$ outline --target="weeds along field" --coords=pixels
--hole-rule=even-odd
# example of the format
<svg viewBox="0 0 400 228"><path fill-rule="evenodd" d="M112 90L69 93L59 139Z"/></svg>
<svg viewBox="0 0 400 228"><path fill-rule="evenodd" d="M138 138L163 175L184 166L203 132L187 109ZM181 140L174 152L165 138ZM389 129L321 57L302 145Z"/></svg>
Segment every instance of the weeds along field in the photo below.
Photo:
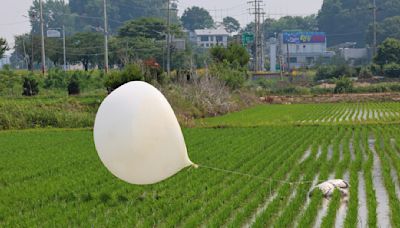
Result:
<svg viewBox="0 0 400 228"><path fill-rule="evenodd" d="M183 129L189 153L192 160L200 165L199 169L189 168L159 184L148 186L136 186L127 184L112 176L101 163L95 150L91 130L81 129L42 129L15 131L0 131L0 227L110 226L117 227L331 227L400 227L400 127L396 124L400 118L398 114L400 106L395 103L367 103L361 104L262 106L221 117L202 120L202 127ZM313 185L330 178L342 178L350 182L349 199L343 199L336 193L329 201L318 195L309 198L308 194Z"/></svg>

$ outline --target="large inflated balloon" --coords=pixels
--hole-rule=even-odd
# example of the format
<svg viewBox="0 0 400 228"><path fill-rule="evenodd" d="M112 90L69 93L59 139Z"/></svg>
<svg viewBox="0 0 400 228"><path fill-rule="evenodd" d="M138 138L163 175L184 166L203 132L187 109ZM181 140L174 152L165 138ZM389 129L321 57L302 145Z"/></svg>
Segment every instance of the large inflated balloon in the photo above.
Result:
<svg viewBox="0 0 400 228"><path fill-rule="evenodd" d="M102 103L97 113L94 128L94 139L97 151L101 160L110 172L119 178L129 183L141 185L157 183L172 176L184 168L193 165L188 156L187 151L182 132L176 117L170 105L164 96L154 87L144 82L130 82L120 87L111 93Z"/></svg>

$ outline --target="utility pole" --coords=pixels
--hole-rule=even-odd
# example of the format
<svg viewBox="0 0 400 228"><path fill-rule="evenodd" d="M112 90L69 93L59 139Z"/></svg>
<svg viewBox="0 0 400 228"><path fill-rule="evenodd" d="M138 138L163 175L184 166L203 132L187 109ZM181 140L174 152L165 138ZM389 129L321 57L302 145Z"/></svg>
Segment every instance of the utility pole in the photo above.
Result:
<svg viewBox="0 0 400 228"><path fill-rule="evenodd" d="M287 49L287 70L290 75L290 53L289 48L289 44L288 42L286 47Z"/></svg>
<svg viewBox="0 0 400 228"><path fill-rule="evenodd" d="M255 8L251 9L250 9L250 13L255 15L255 26L254 30L255 44L255 50L256 48L255 55L255 64L254 68L255 72L262 71L263 69L263 64L262 66L263 58L263 50L262 52L263 46L263 42L261 24L261 17L264 13L262 8L260 7L263 6L263 0L254 0L247 2L250 4ZM252 13L251 11L252 9L253 11Z"/></svg>
<svg viewBox="0 0 400 228"><path fill-rule="evenodd" d="M27 56L28 56L26 51L25 42L25 36L22 41L23 41L23 45L24 57L24 61L26 65L27 69L28 67L28 61Z"/></svg>
<svg viewBox="0 0 400 228"><path fill-rule="evenodd" d="M41 52L42 56L42 74L45 74L45 63L46 65L45 58L45 54L44 31L44 27L43 10L43 2L44 1L40 0L40 15L41 33L41 44L42 48Z"/></svg>
<svg viewBox="0 0 400 228"><path fill-rule="evenodd" d="M104 69L105 73L108 73L109 62L108 55L108 31L107 14L107 4L106 0L104 0L104 46L105 50L104 57Z"/></svg>
<svg viewBox="0 0 400 228"><path fill-rule="evenodd" d="M266 47L265 38L265 13L263 13L262 16L261 31L261 59L260 64L262 72L263 71L265 70L265 45Z"/></svg>
<svg viewBox="0 0 400 228"><path fill-rule="evenodd" d="M32 28L31 35L31 71L34 72L34 39L33 34L33 30Z"/></svg>
<svg viewBox="0 0 400 228"><path fill-rule="evenodd" d="M171 30L170 32L171 17L170 13L171 7L171 0L168 0L167 5L168 3L167 10L167 46L167 73L168 79L171 75L171 39Z"/></svg>
<svg viewBox="0 0 400 228"><path fill-rule="evenodd" d="M377 11L376 0L373 0L373 58L376 54L377 48Z"/></svg>
<svg viewBox="0 0 400 228"><path fill-rule="evenodd" d="M65 28L64 24L62 28L63 32L63 54L64 68L63 66L65 72L67 70L66 55L66 37L65 32Z"/></svg>

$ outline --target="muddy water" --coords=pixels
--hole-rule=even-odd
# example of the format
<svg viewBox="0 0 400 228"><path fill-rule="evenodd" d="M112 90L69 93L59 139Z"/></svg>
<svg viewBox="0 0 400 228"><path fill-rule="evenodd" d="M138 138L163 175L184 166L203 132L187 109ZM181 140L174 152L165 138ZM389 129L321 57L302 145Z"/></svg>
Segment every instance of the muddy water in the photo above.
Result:
<svg viewBox="0 0 400 228"><path fill-rule="evenodd" d="M326 215L327 214L330 200L326 198L323 199L322 207L319 211L316 218L316 223L314 224L314 228L318 228L321 227L321 226L323 219ZM332 179L334 178L334 174L331 174L328 179Z"/></svg>
<svg viewBox="0 0 400 228"><path fill-rule="evenodd" d="M379 112L379 116L381 120L384 116L384 112L380 111Z"/></svg>
<svg viewBox="0 0 400 228"><path fill-rule="evenodd" d="M316 187L317 183L318 185L319 175L320 174L316 175L313 181L310 190L309 188L309 192L311 192L315 185ZM307 197L307 199L306 203L304 207L304 209L306 209L311 201L311 198L309 197Z"/></svg>
<svg viewBox="0 0 400 228"><path fill-rule="evenodd" d="M346 215L348 208L349 195L347 196L342 198L341 200L341 204L337 212L336 217L335 224L335 228L338 228L343 227L344 222L346 217ZM349 182L350 179L349 172L346 172L343 178L345 181Z"/></svg>
<svg viewBox="0 0 400 228"><path fill-rule="evenodd" d="M360 139L359 142L360 147L363 161L365 161L369 158L367 158L366 149L364 145L364 143L362 139Z"/></svg>
<svg viewBox="0 0 400 228"><path fill-rule="evenodd" d="M308 193L312 191L314 186L316 186L318 183L319 178L319 174L317 174L314 178L311 186L308 192ZM311 199L307 194L307 199L304 205L301 210L301 212L305 211L308 207L311 201ZM294 227L298 227L298 221L296 221Z"/></svg>
<svg viewBox="0 0 400 228"><path fill-rule="evenodd" d="M358 113L358 111L360 110L356 109L354 111L353 117L351 117L351 120L354 121L356 120Z"/></svg>
<svg viewBox="0 0 400 228"><path fill-rule="evenodd" d="M371 110L369 110L368 115L368 119L373 119L373 111Z"/></svg>
<svg viewBox="0 0 400 228"><path fill-rule="evenodd" d="M299 162L300 163L304 162L310 155L311 153L311 148L312 147L308 148L305 152L303 156Z"/></svg>
<svg viewBox="0 0 400 228"><path fill-rule="evenodd" d="M363 172L359 172L358 175L359 182L358 185L358 223L357 227L362 228L366 227L368 219L368 212L367 203L366 201L367 197L365 187L366 189L364 176Z"/></svg>
<svg viewBox="0 0 400 228"><path fill-rule="evenodd" d="M365 111L364 109L363 120L367 120L368 115L368 111L366 110Z"/></svg>
<svg viewBox="0 0 400 228"><path fill-rule="evenodd" d="M349 143L349 148L352 162L353 161L355 160L355 154L353 142L354 141L353 137Z"/></svg>
<svg viewBox="0 0 400 228"><path fill-rule="evenodd" d="M342 122L345 118L347 115L349 111L347 108L346 111L340 116L339 121L340 122Z"/></svg>
<svg viewBox="0 0 400 228"><path fill-rule="evenodd" d="M396 147L396 140L393 138L390 139L391 147L396 151L397 150Z"/></svg>
<svg viewBox="0 0 400 228"><path fill-rule="evenodd" d="M398 176L396 171L393 166L392 164L391 169L391 176L395 187L395 191L398 199L400 200L400 185Z"/></svg>
<svg viewBox="0 0 400 228"><path fill-rule="evenodd" d="M247 221L245 225L243 225L243 228L248 228L252 227L252 226L255 222L258 216L263 213L271 202L277 197L277 193L273 193L273 194L269 196L267 200L259 207L258 207L256 211L250 219L251 220Z"/></svg>
<svg viewBox="0 0 400 228"><path fill-rule="evenodd" d="M333 145L329 145L328 149L328 153L327 158L329 160L331 160L333 156Z"/></svg>
<svg viewBox="0 0 400 228"><path fill-rule="evenodd" d="M344 150L342 142L339 147L340 153L340 161L344 160L343 159L343 154Z"/></svg>
<svg viewBox="0 0 400 228"><path fill-rule="evenodd" d="M378 113L375 109L374 114L374 119L379 119Z"/></svg>
<svg viewBox="0 0 400 228"><path fill-rule="evenodd" d="M361 121L363 116L363 109L360 109L359 112L358 119L357 117L358 121Z"/></svg>
<svg viewBox="0 0 400 228"><path fill-rule="evenodd" d="M319 146L317 154L317 158L319 158L321 156L322 152L322 146Z"/></svg>
<svg viewBox="0 0 400 228"><path fill-rule="evenodd" d="M383 177L381 163L378 155L375 149L375 139L369 139L369 146L371 151L372 151L374 159L373 166L373 181L375 189L377 202L377 223L378 227L390 227L390 216L389 199L383 181Z"/></svg>

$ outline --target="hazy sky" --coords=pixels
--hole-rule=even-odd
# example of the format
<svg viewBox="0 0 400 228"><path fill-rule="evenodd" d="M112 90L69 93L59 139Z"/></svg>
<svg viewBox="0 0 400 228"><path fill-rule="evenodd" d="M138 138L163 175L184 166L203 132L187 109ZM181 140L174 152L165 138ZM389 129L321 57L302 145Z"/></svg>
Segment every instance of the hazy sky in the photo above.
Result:
<svg viewBox="0 0 400 228"><path fill-rule="evenodd" d="M32 3L32 0L0 0L1 5L0 10L0 37L5 37L12 46L14 35L21 34L29 31L30 26L27 18L23 17L23 15L27 15L27 12ZM194 5L203 7L209 10L215 20L220 21L224 17L229 15L236 18L244 25L252 21L253 17L248 12L248 7L247 0L179 0L179 14L181 15L184 9ZM266 6L265 9L267 16L275 18L287 15L298 15L302 16L317 13L321 6L323 0L264 0ZM112 3L112 0L108 0Z"/></svg>

